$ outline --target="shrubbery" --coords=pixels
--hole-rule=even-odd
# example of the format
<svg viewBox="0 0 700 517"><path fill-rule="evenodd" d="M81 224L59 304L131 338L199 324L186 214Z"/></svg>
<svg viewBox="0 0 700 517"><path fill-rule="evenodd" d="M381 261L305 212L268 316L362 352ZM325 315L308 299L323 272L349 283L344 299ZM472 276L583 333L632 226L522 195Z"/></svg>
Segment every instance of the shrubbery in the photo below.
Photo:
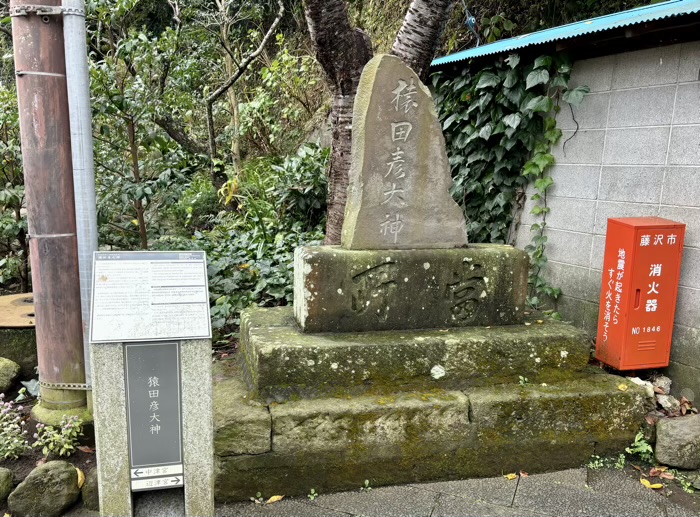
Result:
<svg viewBox="0 0 700 517"><path fill-rule="evenodd" d="M235 329L239 322L240 311L252 304L267 306L283 305L292 302L293 253L297 246L320 242L323 238L326 207L326 178L325 171L330 151L308 143L295 154L283 160L269 158L252 160L224 186L221 193L226 209L211 203L211 181L199 180L191 183L175 212L191 214L190 221L204 222L204 227L195 230L191 238L170 236L159 239L154 245L154 249L194 249L206 251L208 260L209 290L212 303L212 324L221 336ZM221 210L217 213L207 213L203 205Z"/></svg>

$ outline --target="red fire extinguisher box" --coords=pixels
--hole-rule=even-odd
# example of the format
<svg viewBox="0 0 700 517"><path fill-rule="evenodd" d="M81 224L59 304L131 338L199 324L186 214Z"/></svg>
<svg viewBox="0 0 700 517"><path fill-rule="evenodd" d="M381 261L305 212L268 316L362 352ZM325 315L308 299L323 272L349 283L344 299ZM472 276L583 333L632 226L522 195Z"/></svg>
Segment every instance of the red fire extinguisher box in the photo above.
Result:
<svg viewBox="0 0 700 517"><path fill-rule="evenodd" d="M656 217L608 219L596 350L596 357L601 361L619 370L632 370L665 367L669 365L671 344L686 224Z"/></svg>

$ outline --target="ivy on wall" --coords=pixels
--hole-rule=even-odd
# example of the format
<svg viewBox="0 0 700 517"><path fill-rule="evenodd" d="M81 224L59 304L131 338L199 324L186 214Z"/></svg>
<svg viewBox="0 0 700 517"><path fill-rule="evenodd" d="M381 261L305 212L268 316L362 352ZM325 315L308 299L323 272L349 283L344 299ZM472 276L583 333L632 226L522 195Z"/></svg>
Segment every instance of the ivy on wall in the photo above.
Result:
<svg viewBox="0 0 700 517"><path fill-rule="evenodd" d="M571 65L564 56L541 56L531 62L522 62L518 54L511 55L473 73L465 66L456 76L438 72L433 77L436 104L445 137L454 182L451 193L463 209L467 220L470 242L506 243L516 208L529 183L533 186L535 203L532 213L538 217L538 223L532 225L532 241L526 248L531 258L529 302L538 308L545 297L558 298L560 291L546 282L541 273L547 260L546 255L547 195L554 182L547 171L555 161L550 149L563 135L556 125L555 116L562 102L574 105L580 104L589 89L583 86L569 89Z"/></svg>

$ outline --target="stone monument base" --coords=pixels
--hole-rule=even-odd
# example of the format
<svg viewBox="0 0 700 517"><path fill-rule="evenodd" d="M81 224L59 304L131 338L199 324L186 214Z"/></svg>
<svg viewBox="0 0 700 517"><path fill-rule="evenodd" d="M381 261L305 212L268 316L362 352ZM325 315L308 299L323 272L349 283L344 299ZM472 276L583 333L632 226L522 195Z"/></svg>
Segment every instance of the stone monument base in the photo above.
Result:
<svg viewBox="0 0 700 517"><path fill-rule="evenodd" d="M310 334L301 332L294 321L290 307L252 308L243 313L241 325L241 354L243 358L243 372L250 389L250 396L265 402L281 402L291 399L354 395L366 393L378 394L412 390L450 389L518 382L521 375L534 383L553 382L570 378L570 373L583 370L588 363L590 352L589 340L583 331L570 325L529 314L521 325L371 332Z"/></svg>
<svg viewBox="0 0 700 517"><path fill-rule="evenodd" d="M219 501L247 501L259 491L266 498L273 495L304 496L313 488L320 493L360 488L367 478L373 486L500 475L521 470L532 473L578 467L585 464L593 454L602 455L618 453L633 440L645 415L645 391L631 383L625 392L617 388L623 379L594 370L572 375L572 379L551 384L511 384L455 390L438 389L403 392L387 395L366 395L290 401L283 404L262 404L250 399L235 359L215 364L214 377L215 451L217 466L215 498Z"/></svg>
<svg viewBox="0 0 700 517"><path fill-rule="evenodd" d="M507 245L477 244L455 249L350 250L337 246L320 246L300 247L295 250L294 305L296 321L305 332L350 332L520 324L523 318L522 309L526 303L529 260L526 252Z"/></svg>
<svg viewBox="0 0 700 517"><path fill-rule="evenodd" d="M304 496L313 488L320 493L361 487L367 478L373 486L498 475L522 470L531 473L576 467L586 463L591 455L619 452L632 441L645 416L646 395L641 387L587 366L589 342L583 333L568 325L528 316L521 325L495 327L336 334L303 334L296 326L290 308L252 309L243 313L239 358L214 364L214 446L217 463L216 498L221 501L245 501L260 491L266 498L273 495Z"/></svg>

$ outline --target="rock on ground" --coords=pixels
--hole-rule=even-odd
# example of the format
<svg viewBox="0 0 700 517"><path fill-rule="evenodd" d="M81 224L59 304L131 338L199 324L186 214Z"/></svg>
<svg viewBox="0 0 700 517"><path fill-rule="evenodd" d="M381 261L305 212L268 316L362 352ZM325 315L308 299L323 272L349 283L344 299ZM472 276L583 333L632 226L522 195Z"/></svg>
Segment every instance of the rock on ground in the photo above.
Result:
<svg viewBox="0 0 700 517"><path fill-rule="evenodd" d="M662 375L658 377L653 380L653 386L661 389L665 395L671 394L670 393L672 382L672 380L668 377Z"/></svg>
<svg viewBox="0 0 700 517"><path fill-rule="evenodd" d="M92 468L86 475L84 484L81 490L83 504L87 509L97 511L99 510L99 491L97 473L97 468Z"/></svg>
<svg viewBox="0 0 700 517"><path fill-rule="evenodd" d="M662 408L672 413L678 411L680 408L680 402L674 397L670 395L664 395L661 394L657 395L657 401Z"/></svg>
<svg viewBox="0 0 700 517"><path fill-rule="evenodd" d="M61 515L78 500L80 493L78 486L78 475L76 470L71 464L64 461L51 461L34 469L27 477L10 495L8 499L8 506L13 517L57 517Z"/></svg>
<svg viewBox="0 0 700 517"><path fill-rule="evenodd" d="M0 468L0 503L5 501L12 490L13 485L14 481L14 476L12 472L8 469L4 468Z"/></svg>
<svg viewBox="0 0 700 517"><path fill-rule="evenodd" d="M684 469L695 469L700 468L700 415L691 415L683 417L660 419L657 423L656 459L663 464Z"/></svg>
<svg viewBox="0 0 700 517"><path fill-rule="evenodd" d="M20 366L13 361L0 357L0 392L4 392L11 388L18 377L20 372Z"/></svg>

